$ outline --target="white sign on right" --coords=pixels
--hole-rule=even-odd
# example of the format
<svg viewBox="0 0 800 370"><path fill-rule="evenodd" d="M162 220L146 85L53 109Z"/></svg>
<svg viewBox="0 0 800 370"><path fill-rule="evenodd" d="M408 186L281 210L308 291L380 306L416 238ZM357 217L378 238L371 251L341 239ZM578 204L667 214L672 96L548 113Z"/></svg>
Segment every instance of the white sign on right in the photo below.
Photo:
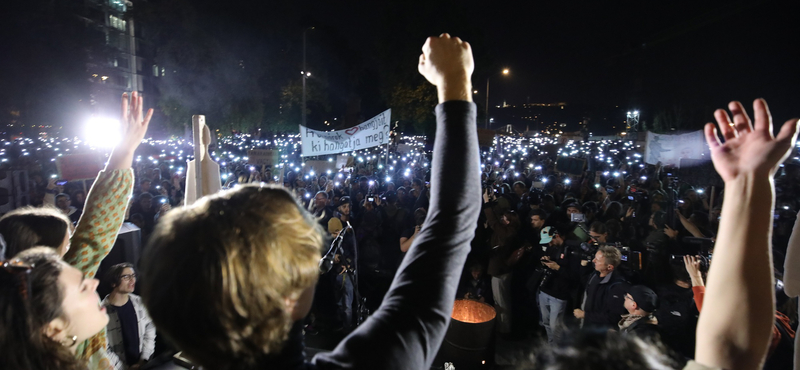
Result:
<svg viewBox="0 0 800 370"><path fill-rule="evenodd" d="M649 164L656 164L660 162L665 166L672 165L679 166L681 159L702 160L711 160L710 152L702 130L688 133L675 135L647 133L645 162Z"/></svg>

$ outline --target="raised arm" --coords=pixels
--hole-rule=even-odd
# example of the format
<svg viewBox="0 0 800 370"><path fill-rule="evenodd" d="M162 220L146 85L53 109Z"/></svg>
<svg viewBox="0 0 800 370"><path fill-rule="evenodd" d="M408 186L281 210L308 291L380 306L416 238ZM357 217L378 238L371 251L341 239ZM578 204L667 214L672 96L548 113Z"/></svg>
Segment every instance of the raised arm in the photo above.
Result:
<svg viewBox="0 0 800 370"><path fill-rule="evenodd" d="M426 369L430 367L442 341L448 325L461 272L469 250L480 209L480 177L475 105L471 101L471 88L470 79L473 69L472 53L469 44L443 33L441 37L431 37L426 42L419 60L419 70L430 82L437 86L440 104L436 107L437 131L434 147L431 173L430 208L423 227L415 239L379 309L331 353L318 355L314 360L321 369L341 368Z"/></svg>
<svg viewBox="0 0 800 370"><path fill-rule="evenodd" d="M127 205L133 189L133 176L131 168L134 152L145 135L153 110L149 110L145 117L142 113L142 98L133 92L129 110L127 93L122 95L122 122L124 129L122 140L113 150L105 170L100 172L87 197L83 213L71 238L70 249L64 257L65 262L81 270L88 279L94 277L101 261L109 253L115 242L120 228L125 217Z"/></svg>
<svg viewBox="0 0 800 370"><path fill-rule="evenodd" d="M759 99L753 103L755 118L754 126L740 102L730 102L729 107L733 116L733 122L724 110L718 110L714 113L725 143L717 137L717 129L711 122L704 127L715 168L725 182L723 206L713 263L709 271L707 287L697 329L696 360L703 365L728 369L759 369L766 355L771 336L774 317L773 278L771 255L771 238L775 191L772 178L778 166L789 154L795 142L798 119L787 121L775 138L772 133L772 120L765 100Z"/></svg>

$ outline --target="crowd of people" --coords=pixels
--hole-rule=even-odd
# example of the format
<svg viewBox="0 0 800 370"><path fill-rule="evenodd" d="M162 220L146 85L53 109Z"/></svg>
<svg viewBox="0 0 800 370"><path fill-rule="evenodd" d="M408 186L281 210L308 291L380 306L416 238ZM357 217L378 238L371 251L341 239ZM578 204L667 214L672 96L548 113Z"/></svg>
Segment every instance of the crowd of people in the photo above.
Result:
<svg viewBox="0 0 800 370"><path fill-rule="evenodd" d="M220 165L225 191L184 208L185 164L192 150L188 142L143 140L152 112L143 113L141 96L122 96L126 133L87 192L86 182L62 182L53 176L56 152L93 150L77 141L46 139L5 141L3 167L29 170L31 207L13 210L0 218L3 259L0 346L21 355L2 357L3 368L138 369L156 356L156 330L191 361L207 368L353 368L386 365L395 368L428 369L444 336L454 299L477 300L496 310L496 332L502 341L542 340L519 368L569 368L583 362L625 358L629 368L756 369L766 358L765 369L787 368L795 355L793 341L797 324L797 278L789 267L800 246L797 218L800 170L795 157L781 165L795 148L796 122L790 121L773 137L766 102L756 100L754 125L739 102L715 114L723 142L712 127L705 128L711 156L724 186L687 182L676 168L643 162L642 149L631 141L568 141L542 137L498 137L492 146L479 149L469 79L474 68L468 44L446 35L425 42L419 72L438 88L437 131L432 144L405 137L406 146L358 151L349 166L316 170L303 164L295 136L221 138L210 151ZM103 277L113 291L99 302L95 276L125 220L141 228L144 259L111 267ZM317 355L311 363L304 360L302 338L321 329L351 332L334 351ZM281 150L280 162L267 167L247 164L247 150L257 147ZM587 165L578 171L561 168L559 158L583 158Z"/></svg>

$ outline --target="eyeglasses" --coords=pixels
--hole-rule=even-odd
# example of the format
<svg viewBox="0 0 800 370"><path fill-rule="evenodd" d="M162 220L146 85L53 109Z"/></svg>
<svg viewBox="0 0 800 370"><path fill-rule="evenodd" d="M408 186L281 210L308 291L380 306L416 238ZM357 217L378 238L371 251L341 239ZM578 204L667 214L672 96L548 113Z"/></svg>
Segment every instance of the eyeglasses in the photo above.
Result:
<svg viewBox="0 0 800 370"><path fill-rule="evenodd" d="M119 278L124 281L129 281L137 278L137 274L125 274L127 275L123 275Z"/></svg>
<svg viewBox="0 0 800 370"><path fill-rule="evenodd" d="M34 266L32 265L26 264L16 258L15 260L3 261L0 265L2 268L16 278L17 286L18 284L19 293L23 300L27 300L28 299L30 283L30 273Z"/></svg>

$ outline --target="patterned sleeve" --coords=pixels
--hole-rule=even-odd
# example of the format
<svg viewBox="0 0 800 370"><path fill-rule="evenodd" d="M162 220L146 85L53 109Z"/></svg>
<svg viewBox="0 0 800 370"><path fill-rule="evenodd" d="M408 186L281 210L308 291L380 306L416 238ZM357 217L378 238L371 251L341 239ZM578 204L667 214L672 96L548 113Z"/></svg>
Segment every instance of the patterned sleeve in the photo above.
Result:
<svg viewBox="0 0 800 370"><path fill-rule="evenodd" d="M94 278L101 261L110 251L115 242L123 221L128 201L132 193L133 175L131 168L123 170L105 171L100 172L86 199L84 210L70 241L70 249L64 257L64 261L83 272L86 278Z"/></svg>

